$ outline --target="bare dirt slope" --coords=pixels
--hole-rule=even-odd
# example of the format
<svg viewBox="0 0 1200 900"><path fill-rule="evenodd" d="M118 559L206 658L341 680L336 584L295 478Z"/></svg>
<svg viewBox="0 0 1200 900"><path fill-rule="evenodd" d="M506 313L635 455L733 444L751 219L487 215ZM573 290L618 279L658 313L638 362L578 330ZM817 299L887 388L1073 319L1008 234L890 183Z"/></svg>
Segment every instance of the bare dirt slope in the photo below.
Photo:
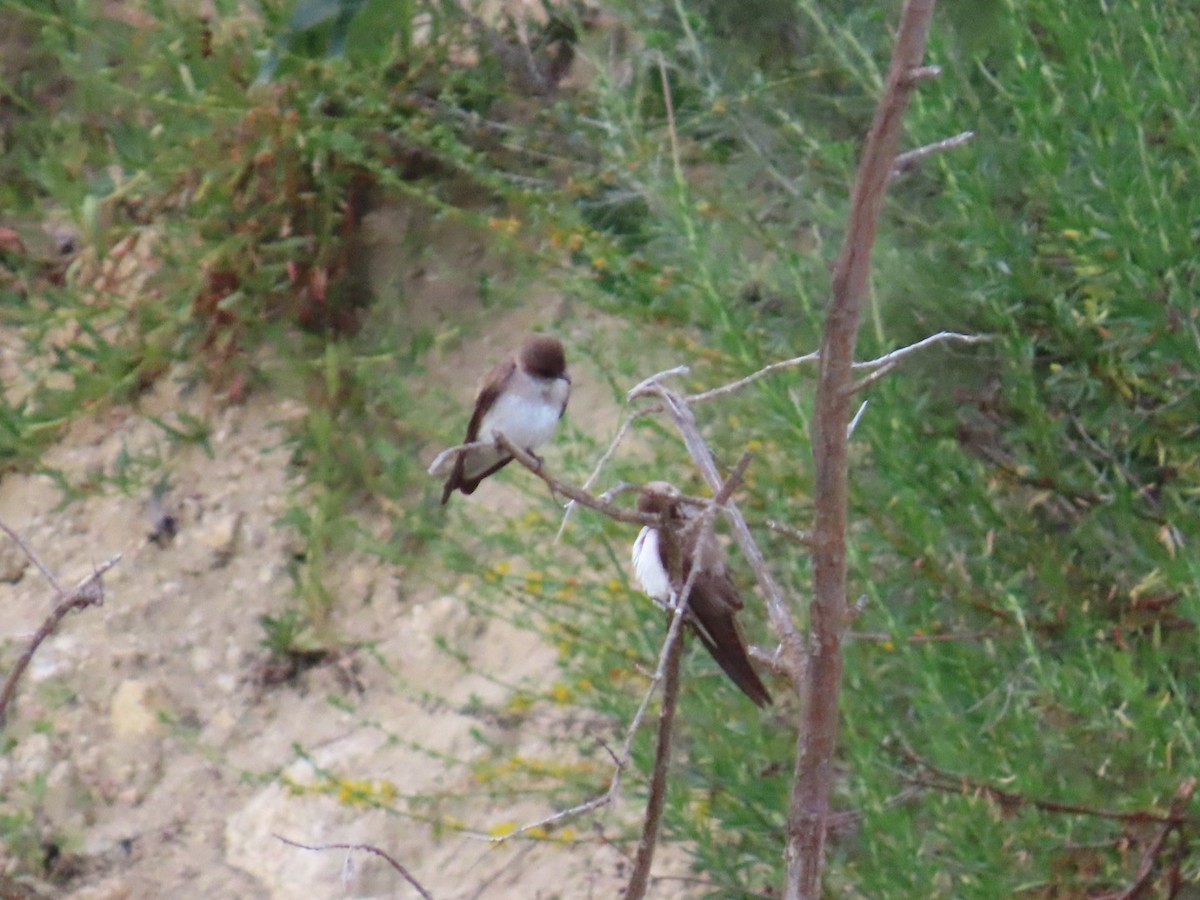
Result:
<svg viewBox="0 0 1200 900"><path fill-rule="evenodd" d="M289 566L297 549L290 532L276 523L295 489L280 425L304 412L295 401L260 390L241 405L223 406L180 369L161 379L136 409L108 409L76 425L44 461L74 479L140 458L155 459L172 484L168 507L178 520L178 535L162 546L146 539L155 519L148 496L108 492L58 508L62 496L45 475L9 476L0 483L0 519L15 528L66 583L85 577L92 566L120 552L124 557L105 579L106 604L70 618L41 648L22 686L10 729L17 746L0 760L0 785L15 805L38 809L40 833L69 836L65 860L77 872L64 889L71 898L290 898L418 896L394 871L373 855L299 851L273 835L308 843L368 842L391 852L438 898L580 898L617 896L628 862L624 852L600 839L570 844L524 841L496 846L458 831L435 835L429 823L346 802L355 785L332 790L319 769L361 781L365 791L481 797L468 766L480 749L474 730L531 755L545 752L554 721L531 718L518 730L474 715L473 705L501 700L506 689L483 673L502 673L504 684L534 683L554 676L553 653L529 634L493 619L479 622L431 572L412 572L368 556L337 559L335 629L349 640L375 641L376 653L355 653L305 672L292 684L263 686L260 617L294 605ZM406 225L383 214L374 221L382 236L376 283L402 285L413 320L442 321L458 316L489 316L487 329L471 327L432 359L428 377L452 379L450 390L467 402L481 373L535 323L563 331L567 345L598 339L605 324L566 312L554 294L533 295L520 310L483 312L471 296L488 254L455 234L444 265L397 267L391 257ZM0 640L12 648L26 641L52 606L52 593L41 575L8 547L0 554ZM579 367L571 410L603 434L620 413ZM532 820L547 810L534 801L489 809L485 797L454 808L474 828ZM210 419L212 451L171 441L150 418L182 412ZM466 510L518 512L516 494L499 482L463 503ZM444 634L470 647L473 675L436 648ZM386 518L365 511L363 525L383 540L393 539ZM656 872L685 874L680 857L664 851ZM685 896L682 881L666 881L652 889L655 897ZM330 702L330 696L354 696L353 707ZM469 527L465 517L447 527Z"/></svg>

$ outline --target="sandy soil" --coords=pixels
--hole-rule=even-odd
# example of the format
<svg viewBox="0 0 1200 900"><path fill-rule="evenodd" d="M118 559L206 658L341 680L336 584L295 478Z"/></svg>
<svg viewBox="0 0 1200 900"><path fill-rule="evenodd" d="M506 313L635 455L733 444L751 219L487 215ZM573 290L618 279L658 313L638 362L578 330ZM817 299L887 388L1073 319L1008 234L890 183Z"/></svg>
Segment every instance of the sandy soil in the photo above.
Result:
<svg viewBox="0 0 1200 900"><path fill-rule="evenodd" d="M307 843L368 842L392 853L438 898L576 898L617 896L629 863L625 851L598 837L573 844L514 842L498 846L455 831L439 836L422 821L349 804L325 788L317 769L395 786L403 793L460 795L451 812L473 827L533 819L546 810L533 800L490 810L474 790L468 763L480 753L476 731L530 755L550 752L560 725L550 713L503 725L470 710L503 700L505 689L487 675L503 672L505 683L535 683L553 674L553 652L529 634L496 620L475 620L437 572L415 572L362 555L336 559L336 630L349 641L375 640L375 653L348 653L285 684L264 687L261 617L294 605L291 575L296 539L276 522L299 485L293 479L280 425L304 412L295 401L260 390L239 406L223 405L182 368L164 376L135 409L109 409L80 422L46 455L45 464L76 479L145 458L170 477L169 511L178 519L178 534L162 546L147 539L156 513L148 496L105 492L59 509L60 493L44 475L8 476L0 484L0 519L17 530L64 582L74 583L117 552L124 558L105 578L105 605L72 616L40 649L21 688L9 732L17 743L0 761L0 809L36 809L40 834L68 836L58 864L73 873L62 888L34 885L45 896L114 900L121 898L289 898L418 896L382 859L359 853L309 852L284 845L274 834ZM444 379L465 409L487 365L508 351L535 322L562 332L569 349L596 338L611 324L567 308L553 293L535 293L516 311L482 310L476 301L479 270L504 274L476 235L424 233L420 261L391 252L415 226L400 209L381 212L367 225L376 285L404 288L408 322L474 322L432 359L426 378ZM0 554L0 635L7 662L37 627L54 602L46 580L8 545ZM571 408L600 436L610 430L620 412L580 364ZM171 441L151 417L173 417L184 411L212 422L211 451ZM519 513L517 495L503 484L488 485L469 501L473 509ZM437 647L440 635L470 649L473 674ZM28 366L11 339L0 340L0 368ZM381 539L392 537L387 517L365 510L362 525ZM686 875L681 856L664 851L655 872ZM654 897L686 896L682 882L664 880L651 890ZM638 811L623 809L598 818L608 824ZM448 527L464 527L468 520L456 509ZM0 873L12 861L0 847ZM331 703L329 697L353 697L351 705ZM595 819L576 823L588 835Z"/></svg>

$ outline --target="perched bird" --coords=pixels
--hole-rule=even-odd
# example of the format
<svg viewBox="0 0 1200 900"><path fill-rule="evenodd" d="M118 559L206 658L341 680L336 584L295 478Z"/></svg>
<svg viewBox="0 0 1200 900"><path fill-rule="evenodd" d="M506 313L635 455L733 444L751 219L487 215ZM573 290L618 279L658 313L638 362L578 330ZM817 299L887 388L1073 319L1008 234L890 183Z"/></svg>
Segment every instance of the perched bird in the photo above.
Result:
<svg viewBox="0 0 1200 900"><path fill-rule="evenodd" d="M488 375L477 398L464 443L481 445L454 454L453 466L445 483L441 503L445 504L456 489L469 496L482 481L512 461L513 457L493 443L497 434L502 434L514 444L530 452L550 440L567 405L570 387L562 344L557 339L543 335L534 335L528 339L514 356L498 366Z"/></svg>
<svg viewBox="0 0 1200 900"><path fill-rule="evenodd" d="M679 491L666 482L652 482L646 485L636 504L639 511L663 516L664 528L649 526L643 528L633 546L632 559L635 574L643 590L663 607L678 599L694 565L698 568L688 599L686 620L715 661L740 689L760 708L772 702L770 694L752 666L745 643L734 616L744 606L741 597L725 569L724 553L710 529L688 528L700 513L697 509L679 501Z"/></svg>

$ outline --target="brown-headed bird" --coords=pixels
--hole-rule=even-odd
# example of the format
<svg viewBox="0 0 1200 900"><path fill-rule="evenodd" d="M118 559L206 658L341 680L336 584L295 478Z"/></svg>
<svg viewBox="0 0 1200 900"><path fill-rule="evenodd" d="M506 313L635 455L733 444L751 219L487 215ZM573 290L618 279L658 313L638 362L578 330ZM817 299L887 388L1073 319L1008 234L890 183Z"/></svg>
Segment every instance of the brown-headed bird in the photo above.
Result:
<svg viewBox="0 0 1200 900"><path fill-rule="evenodd" d="M494 443L497 434L503 434L509 441L531 453L551 439L567 405L570 389L563 348L560 340L544 335L534 335L510 358L496 367L486 378L477 398L464 443L479 445L453 454L453 465L444 486L441 503L445 505L455 489L470 496L482 481L512 461L513 457Z"/></svg>
<svg viewBox="0 0 1200 900"><path fill-rule="evenodd" d="M633 547L632 560L636 576L643 590L660 605L669 608L679 597L694 565L699 566L688 598L686 620L715 661L744 694L760 707L772 703L770 694L753 667L734 615L744 607L740 594L725 570L724 553L711 529L696 526L688 530L699 514L698 508L682 502L678 490L666 482L651 482L644 487L637 503L638 511L662 516L663 527L644 526Z"/></svg>

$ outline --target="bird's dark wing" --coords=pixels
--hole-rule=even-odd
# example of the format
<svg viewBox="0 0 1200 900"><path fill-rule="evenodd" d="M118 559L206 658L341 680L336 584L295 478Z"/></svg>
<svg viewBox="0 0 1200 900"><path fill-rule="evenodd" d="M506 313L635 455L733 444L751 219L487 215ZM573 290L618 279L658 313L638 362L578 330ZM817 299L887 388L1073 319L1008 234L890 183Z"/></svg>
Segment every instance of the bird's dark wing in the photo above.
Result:
<svg viewBox="0 0 1200 900"><path fill-rule="evenodd" d="M712 576L702 573L696 577L688 602L689 620L695 632L712 657L736 685L757 705L762 707L773 702L770 694L754 669L745 643L735 618L735 609L740 608L741 600L728 577L723 574ZM731 595L739 606L732 606Z"/></svg>
<svg viewBox="0 0 1200 900"><path fill-rule="evenodd" d="M517 365L515 359L510 359L494 368L487 378L477 398L474 410L468 426L464 443L470 444L476 442L484 418L516 372ZM466 462L469 450L458 453L454 467L444 486L441 502L444 506L453 492L458 489L465 495L472 494L481 481L512 461L512 456L502 459L482 473L468 478L465 473Z"/></svg>
<svg viewBox="0 0 1200 900"><path fill-rule="evenodd" d="M491 409L497 398L508 385L516 371L517 367L515 359L511 359L496 366L489 374L477 398L474 410L467 429L465 443L471 443L478 440L479 430L485 416Z"/></svg>

